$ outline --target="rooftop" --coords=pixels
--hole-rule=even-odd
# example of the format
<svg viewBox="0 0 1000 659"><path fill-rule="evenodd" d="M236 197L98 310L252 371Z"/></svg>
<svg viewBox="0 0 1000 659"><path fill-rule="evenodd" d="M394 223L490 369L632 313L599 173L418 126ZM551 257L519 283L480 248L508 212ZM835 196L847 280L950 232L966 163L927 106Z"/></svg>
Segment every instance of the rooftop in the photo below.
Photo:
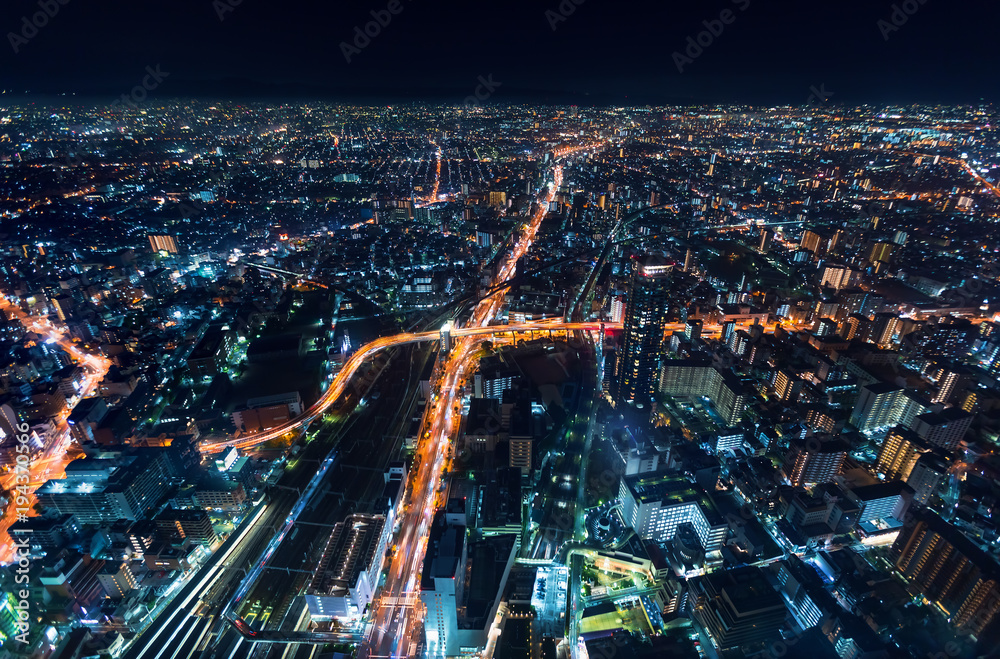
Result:
<svg viewBox="0 0 1000 659"><path fill-rule="evenodd" d="M693 503L699 505L711 525L723 523L723 518L714 502L707 492L682 474L676 473L655 473L629 476L625 477L625 482L637 501L641 503L650 503L659 502L665 506Z"/></svg>

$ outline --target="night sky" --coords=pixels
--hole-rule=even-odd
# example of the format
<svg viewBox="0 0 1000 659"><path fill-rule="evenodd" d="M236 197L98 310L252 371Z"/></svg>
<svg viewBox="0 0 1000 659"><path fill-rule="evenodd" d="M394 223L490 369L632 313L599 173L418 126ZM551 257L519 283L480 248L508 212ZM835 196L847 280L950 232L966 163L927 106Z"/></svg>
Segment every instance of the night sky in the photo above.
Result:
<svg viewBox="0 0 1000 659"><path fill-rule="evenodd" d="M490 98L498 102L530 101L580 104L741 102L806 104L819 91L831 104L998 101L998 24L1000 4L993 0L916 0L898 3L895 25L891 0L732 0L639 2L575 0L552 0L480 2L449 0L394 0L398 14L388 14L389 0L63 0L40 0L59 9L33 37L21 19L41 11L38 0L3 0L0 18L4 38L0 48L0 89L47 94L65 92L109 102L142 82L148 65L168 74L150 96L251 99L432 100L460 102L475 91L481 75L498 83ZM356 26L364 27L374 10L391 19L348 64L341 43L354 44ZM689 37L697 39L707 20L720 34L686 54ZM675 52L692 57L678 70Z"/></svg>

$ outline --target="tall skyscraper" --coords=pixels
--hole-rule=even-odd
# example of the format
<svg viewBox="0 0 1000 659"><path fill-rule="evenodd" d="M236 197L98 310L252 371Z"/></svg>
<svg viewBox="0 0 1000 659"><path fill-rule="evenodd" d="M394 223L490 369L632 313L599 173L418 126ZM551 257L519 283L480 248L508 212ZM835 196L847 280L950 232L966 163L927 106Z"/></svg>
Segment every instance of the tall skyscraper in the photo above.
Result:
<svg viewBox="0 0 1000 659"><path fill-rule="evenodd" d="M642 404L651 398L655 384L658 365L662 347L668 302L668 285L672 266L650 257L645 259L633 261L631 281L624 321L624 335L623 346L618 359L615 397L617 401Z"/></svg>
<svg viewBox="0 0 1000 659"><path fill-rule="evenodd" d="M425 565L420 586L420 600L426 608L424 627L427 642L433 654L446 655L457 654L458 645L458 607L463 600L464 574L468 559L465 527L447 523L440 511L434 521L425 558Z"/></svg>

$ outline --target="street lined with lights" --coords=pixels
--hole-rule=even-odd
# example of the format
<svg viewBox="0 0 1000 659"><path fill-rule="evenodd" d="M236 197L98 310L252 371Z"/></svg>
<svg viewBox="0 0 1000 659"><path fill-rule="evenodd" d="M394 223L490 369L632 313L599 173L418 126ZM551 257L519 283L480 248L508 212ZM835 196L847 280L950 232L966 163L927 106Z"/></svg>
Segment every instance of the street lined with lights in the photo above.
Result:
<svg viewBox="0 0 1000 659"><path fill-rule="evenodd" d="M64 333L46 319L27 314L3 297L0 301L0 309L22 323L26 328L65 350L83 368L85 375L74 404L91 395L103 379L112 363L107 359L84 351L67 338ZM30 462L29 507L35 504L34 491L48 480L63 477L67 463L72 461L69 451L72 444L67 419L72 411L70 407L59 416L53 441L48 442ZM6 531L18 518L16 506L10 505L0 520L0 534L4 538L0 550L0 563L8 563L14 558L14 542ZM0 487L6 490L13 490L16 483L16 472L12 470L0 476Z"/></svg>

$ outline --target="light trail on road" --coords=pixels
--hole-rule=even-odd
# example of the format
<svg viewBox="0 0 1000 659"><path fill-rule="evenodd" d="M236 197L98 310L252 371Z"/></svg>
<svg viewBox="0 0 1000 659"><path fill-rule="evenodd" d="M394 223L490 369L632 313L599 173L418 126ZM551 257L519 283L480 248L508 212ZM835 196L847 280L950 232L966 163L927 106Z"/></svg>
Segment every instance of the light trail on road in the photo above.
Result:
<svg viewBox="0 0 1000 659"><path fill-rule="evenodd" d="M106 374L111 364L108 359L85 352L66 338L65 333L53 325L46 319L27 314L4 298L0 298L0 308L19 321L29 330L63 348L86 371L76 403L91 395ZM64 477L66 465L73 461L68 452L72 443L67 422L72 406L58 417L57 432L53 441L44 446L40 454L33 457L29 465L29 482L27 486L30 492L28 507L33 509L35 502L34 491L48 480ZM7 531L18 518L16 507L12 501L0 521L0 564L10 563L14 557L14 544ZM12 491L18 486L16 469L0 476L0 484L5 490Z"/></svg>
<svg viewBox="0 0 1000 659"><path fill-rule="evenodd" d="M200 449L205 453L217 453L229 447L248 449L281 437L310 423L320 416L344 394L351 380L365 362L379 352L400 345L440 340L440 331L417 333L403 333L377 339L365 345L352 355L337 374L326 392L300 416L280 425L262 432L236 438L203 442ZM601 323L555 323L547 321L509 325L465 328L451 331L454 338L486 336L495 334L576 330L590 331L600 329ZM621 328L620 324L606 323L607 330ZM504 300L502 294L498 301Z"/></svg>
<svg viewBox="0 0 1000 659"><path fill-rule="evenodd" d="M436 166L435 179L432 190L426 201L422 204L418 203L416 207L420 208L432 205L438 201L438 196L440 188L440 180L441 176L443 152L440 146L433 142L432 143L436 148Z"/></svg>
<svg viewBox="0 0 1000 659"><path fill-rule="evenodd" d="M455 403L472 365L478 337L495 333L555 329L592 331L601 329L602 323L537 323L502 326L489 326L502 308L509 286L503 286L477 303L466 328L451 330L453 347L450 353L444 356L436 382L436 392L428 406L421 428L415 462L418 470L402 514L401 532L396 544L398 549L390 564L386 583L372 607L375 612L369 626L369 633L358 655L363 659L406 656L406 645L419 630L421 615L418 603L419 581L431 523L437 507L438 486L442 481L450 454L451 440L458 428L461 417ZM494 277L494 285L509 280L515 275L518 260L528 251L548 210L549 205L562 184L562 166L555 166L552 180L539 202L538 207ZM594 146L589 145L557 151L557 158ZM400 600L408 604L399 606Z"/></svg>

